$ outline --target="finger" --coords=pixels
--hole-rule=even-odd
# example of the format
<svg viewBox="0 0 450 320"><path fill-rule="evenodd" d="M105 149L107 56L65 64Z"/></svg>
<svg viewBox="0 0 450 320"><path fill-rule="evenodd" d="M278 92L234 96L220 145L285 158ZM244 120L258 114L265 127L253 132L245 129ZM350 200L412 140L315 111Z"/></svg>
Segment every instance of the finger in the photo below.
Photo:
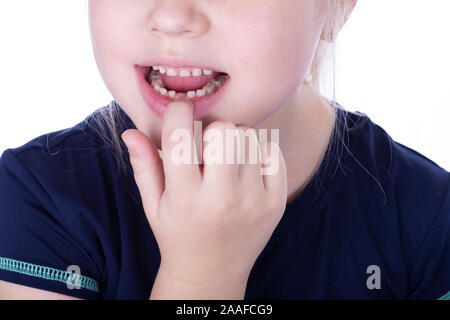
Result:
<svg viewBox="0 0 450 320"><path fill-rule="evenodd" d="M240 125L236 127L239 129L240 137L240 154L242 157L241 161L239 165L239 169L238 176L240 180L247 182L252 185L258 184L262 187L264 187L264 182L261 173L261 150L260 146L255 129L246 126Z"/></svg>
<svg viewBox="0 0 450 320"><path fill-rule="evenodd" d="M264 185L267 190L284 196L287 194L287 171L285 161L279 146L276 142L266 141L260 143L261 151L261 157L262 165L261 172L263 176Z"/></svg>
<svg viewBox="0 0 450 320"><path fill-rule="evenodd" d="M129 129L122 134L122 138L128 149L130 157L130 162L132 166L135 180L140 192L141 197L144 209L149 221L158 213L160 200L165 187L163 165L157 149L149 138L144 134L138 130L134 129Z"/></svg>
<svg viewBox="0 0 450 320"><path fill-rule="evenodd" d="M188 182L191 184L200 183L201 179L201 175L198 162L193 130L194 124L193 105L191 101L181 95L180 100L176 100L168 105L163 116L161 139L163 164L165 175L166 189L177 190L184 190L184 183Z"/></svg>
<svg viewBox="0 0 450 320"><path fill-rule="evenodd" d="M227 121L215 121L208 126L204 131L203 138L203 181L217 183L215 182L230 180L237 181L238 175L238 165L236 157L236 148L238 137L238 133L234 124Z"/></svg>

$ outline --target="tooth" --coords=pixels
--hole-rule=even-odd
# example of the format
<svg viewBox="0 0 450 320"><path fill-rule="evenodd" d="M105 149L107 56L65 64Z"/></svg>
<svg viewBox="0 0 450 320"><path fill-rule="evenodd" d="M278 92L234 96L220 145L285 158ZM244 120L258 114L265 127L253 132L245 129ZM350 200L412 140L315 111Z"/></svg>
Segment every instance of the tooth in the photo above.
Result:
<svg viewBox="0 0 450 320"><path fill-rule="evenodd" d="M153 70L159 70L159 66L152 66Z"/></svg>
<svg viewBox="0 0 450 320"><path fill-rule="evenodd" d="M205 96L206 92L206 90L204 89L200 89L196 91L196 95L197 97L201 97Z"/></svg>
<svg viewBox="0 0 450 320"><path fill-rule="evenodd" d="M210 82L209 82L202 88L205 89L207 94L211 94L215 92L215 87L216 89L215 85Z"/></svg>
<svg viewBox="0 0 450 320"><path fill-rule="evenodd" d="M164 87L164 84L162 80L160 79L155 79L151 81L152 86L153 86L157 85L161 87Z"/></svg>
<svg viewBox="0 0 450 320"><path fill-rule="evenodd" d="M177 76L177 71L176 73L175 69L171 68L168 68L167 71L167 76Z"/></svg>
<svg viewBox="0 0 450 320"><path fill-rule="evenodd" d="M164 67L160 66L159 68L159 72L162 74L166 73L166 69Z"/></svg>
<svg viewBox="0 0 450 320"><path fill-rule="evenodd" d="M220 87L223 83L224 82L219 79L212 79L210 82L215 86L218 88L220 88Z"/></svg>
<svg viewBox="0 0 450 320"><path fill-rule="evenodd" d="M149 75L148 78L151 81L157 79L161 78L160 77L159 72L155 70L152 70Z"/></svg>
<svg viewBox="0 0 450 320"><path fill-rule="evenodd" d="M188 70L182 70L180 73L180 77L190 77L191 75L190 76L190 71Z"/></svg>
<svg viewBox="0 0 450 320"><path fill-rule="evenodd" d="M190 91L186 93L187 97L191 99L197 97L203 97L215 93L226 81L227 75L223 74L219 74L212 79L201 89ZM178 93L174 90L170 90L169 92L164 83L160 77L155 79L152 79L151 84L155 90L164 96L170 96L173 100ZM163 71L167 72L169 71L161 67Z"/></svg>
<svg viewBox="0 0 450 320"><path fill-rule="evenodd" d="M206 75L211 75L212 73L212 71L207 69L203 69L203 73Z"/></svg>
<svg viewBox="0 0 450 320"><path fill-rule="evenodd" d="M202 70L198 68L193 70L193 74L191 75L196 76L201 76L202 74Z"/></svg>

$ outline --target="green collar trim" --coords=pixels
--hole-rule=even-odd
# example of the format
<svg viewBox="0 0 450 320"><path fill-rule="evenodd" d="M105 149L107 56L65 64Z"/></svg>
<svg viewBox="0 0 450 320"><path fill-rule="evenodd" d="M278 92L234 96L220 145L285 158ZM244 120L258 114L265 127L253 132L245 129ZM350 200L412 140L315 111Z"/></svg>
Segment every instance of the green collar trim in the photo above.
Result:
<svg viewBox="0 0 450 320"><path fill-rule="evenodd" d="M7 258L3 257L0 257L0 269L16 272L36 277L62 282L74 287L76 286L99 293L99 285L97 281L89 277L77 274L40 265L33 264L17 260Z"/></svg>
<svg viewBox="0 0 450 320"><path fill-rule="evenodd" d="M437 300L450 300L450 290L449 292Z"/></svg>

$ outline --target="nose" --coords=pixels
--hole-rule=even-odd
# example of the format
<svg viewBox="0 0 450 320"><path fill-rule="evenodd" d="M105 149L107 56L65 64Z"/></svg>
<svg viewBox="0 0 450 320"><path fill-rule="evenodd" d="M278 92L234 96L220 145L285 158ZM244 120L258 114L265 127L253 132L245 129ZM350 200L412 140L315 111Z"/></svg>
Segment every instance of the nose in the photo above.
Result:
<svg viewBox="0 0 450 320"><path fill-rule="evenodd" d="M168 36L172 37L179 36L195 37L204 32L208 24L207 19L203 13L194 5L198 1L186 0L157 0L148 17L147 27L153 36L158 37Z"/></svg>

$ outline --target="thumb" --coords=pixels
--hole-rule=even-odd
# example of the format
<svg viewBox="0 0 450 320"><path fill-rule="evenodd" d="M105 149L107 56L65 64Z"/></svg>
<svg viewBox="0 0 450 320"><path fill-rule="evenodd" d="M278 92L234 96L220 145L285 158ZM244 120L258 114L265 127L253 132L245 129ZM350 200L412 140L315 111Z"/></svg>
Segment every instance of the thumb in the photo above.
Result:
<svg viewBox="0 0 450 320"><path fill-rule="evenodd" d="M160 200L165 187L165 183L163 165L158 150L147 136L140 131L135 129L127 129L121 136L128 149L136 183L139 189L144 209L150 224L153 217L158 214Z"/></svg>

